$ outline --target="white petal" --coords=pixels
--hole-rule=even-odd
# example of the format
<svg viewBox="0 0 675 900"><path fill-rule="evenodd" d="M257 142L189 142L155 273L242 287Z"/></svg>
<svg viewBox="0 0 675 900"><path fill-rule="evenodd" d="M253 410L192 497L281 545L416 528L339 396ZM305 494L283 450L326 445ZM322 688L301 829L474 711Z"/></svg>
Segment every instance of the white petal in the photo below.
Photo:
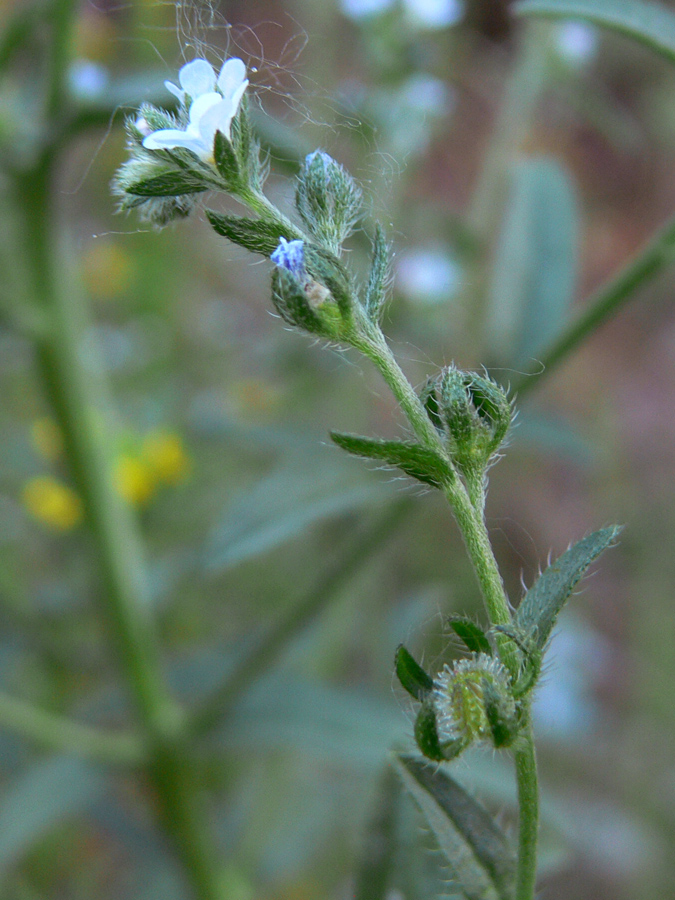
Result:
<svg viewBox="0 0 675 900"><path fill-rule="evenodd" d="M216 131L222 132L226 137L230 138L230 127L233 116L231 101L226 98L222 98L219 103L211 106L199 120L199 129L202 141L212 149Z"/></svg>
<svg viewBox="0 0 675 900"><path fill-rule="evenodd" d="M225 98L232 97L246 78L246 67L242 60L238 58L232 58L225 61L220 71L217 82L218 87Z"/></svg>
<svg viewBox="0 0 675 900"><path fill-rule="evenodd" d="M246 80L237 88L232 96L231 100L232 106L232 118L236 115L239 108L240 103L244 93L250 81Z"/></svg>
<svg viewBox="0 0 675 900"><path fill-rule="evenodd" d="M203 59L196 59L181 68L179 74L179 81L181 86L187 94L193 99L214 90L216 80L214 70L208 61Z"/></svg>
<svg viewBox="0 0 675 900"><path fill-rule="evenodd" d="M201 95L195 99L190 108L189 118L190 120L190 129L198 129L200 121L204 114L213 106L223 101L220 94L216 92L210 92Z"/></svg>
<svg viewBox="0 0 675 900"><path fill-rule="evenodd" d="M165 81L164 84L168 91L178 98L181 103L185 101L185 91L168 81Z"/></svg>
<svg viewBox="0 0 675 900"><path fill-rule="evenodd" d="M204 155L205 148L203 143L198 137L187 135L186 132L174 129L163 129L155 132L147 136L143 141L143 146L147 149L153 150L172 149L179 147L188 149L200 156Z"/></svg>

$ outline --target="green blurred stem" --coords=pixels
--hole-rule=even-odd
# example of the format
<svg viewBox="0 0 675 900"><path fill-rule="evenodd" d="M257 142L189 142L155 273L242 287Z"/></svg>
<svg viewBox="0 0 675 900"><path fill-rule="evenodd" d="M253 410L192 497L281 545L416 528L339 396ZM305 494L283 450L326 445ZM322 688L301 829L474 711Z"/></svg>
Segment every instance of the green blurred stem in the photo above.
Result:
<svg viewBox="0 0 675 900"><path fill-rule="evenodd" d="M584 312L557 338L536 363L536 370L517 376L512 382L512 390L520 397L534 388L574 351L577 347L625 304L632 299L636 291L651 281L675 260L675 217L673 217L618 273L592 295Z"/></svg>
<svg viewBox="0 0 675 900"><path fill-rule="evenodd" d="M71 721L63 716L44 711L30 703L8 696L0 691L0 725L17 733L45 747L80 756L92 760L113 765L139 766L146 758L143 741L133 734L107 733L99 729Z"/></svg>
<svg viewBox="0 0 675 900"><path fill-rule="evenodd" d="M518 794L519 812L519 843L516 900L533 900L536 881L538 833L539 823L539 796L535 748L531 725L530 723L524 733L525 746L515 751L514 756Z"/></svg>
<svg viewBox="0 0 675 900"><path fill-rule="evenodd" d="M412 506L409 498L403 498L388 506L384 514L372 524L357 533L346 550L332 567L321 576L302 600L272 626L234 668L197 713L192 723L194 733L206 733L224 721L235 703L244 692L273 665L287 644L313 621L354 576L359 569L372 558L373 554L391 535Z"/></svg>

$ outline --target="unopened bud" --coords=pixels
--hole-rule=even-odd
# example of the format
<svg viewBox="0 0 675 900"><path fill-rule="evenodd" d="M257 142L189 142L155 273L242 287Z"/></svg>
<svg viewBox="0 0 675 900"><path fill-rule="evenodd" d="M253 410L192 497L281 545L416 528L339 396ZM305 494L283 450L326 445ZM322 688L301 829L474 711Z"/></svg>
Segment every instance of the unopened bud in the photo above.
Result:
<svg viewBox="0 0 675 900"><path fill-rule="evenodd" d="M360 213L362 198L361 191L350 174L338 163L325 152L317 150L307 156L298 175L296 190L296 208L310 232L333 253L338 254L342 244L353 229Z"/></svg>

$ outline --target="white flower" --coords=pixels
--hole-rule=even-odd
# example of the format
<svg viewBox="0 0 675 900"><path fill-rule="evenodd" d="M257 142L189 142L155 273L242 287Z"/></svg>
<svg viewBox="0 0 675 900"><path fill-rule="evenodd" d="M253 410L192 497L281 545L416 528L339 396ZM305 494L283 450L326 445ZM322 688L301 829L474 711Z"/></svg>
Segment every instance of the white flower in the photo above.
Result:
<svg viewBox="0 0 675 900"><path fill-rule="evenodd" d="M231 123L236 114L248 83L245 65L241 59L232 58L225 61L217 78L214 70L207 60L196 59L181 68L179 74L180 87L165 81L166 86L182 103L189 104L189 120L185 129L161 129L150 134L143 140L143 147L152 150L163 150L186 147L206 162L212 162L215 135L218 130L229 139Z"/></svg>

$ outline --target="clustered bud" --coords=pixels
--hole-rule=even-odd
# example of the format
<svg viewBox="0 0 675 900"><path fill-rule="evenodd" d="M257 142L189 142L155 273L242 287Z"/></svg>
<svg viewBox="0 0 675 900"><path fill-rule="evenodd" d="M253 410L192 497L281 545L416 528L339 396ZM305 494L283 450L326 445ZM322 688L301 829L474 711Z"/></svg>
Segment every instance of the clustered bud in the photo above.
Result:
<svg viewBox="0 0 675 900"><path fill-rule="evenodd" d="M310 233L329 250L336 255L340 253L342 244L352 231L360 214L362 199L361 191L350 174L328 154L317 149L306 157L297 178L295 203L297 210Z"/></svg>
<svg viewBox="0 0 675 900"><path fill-rule="evenodd" d="M504 389L489 377L462 371L450 365L437 376L428 380L421 397L431 420L443 437L450 457L457 468L470 479L482 478L488 464L503 442L512 419L512 407Z"/></svg>

